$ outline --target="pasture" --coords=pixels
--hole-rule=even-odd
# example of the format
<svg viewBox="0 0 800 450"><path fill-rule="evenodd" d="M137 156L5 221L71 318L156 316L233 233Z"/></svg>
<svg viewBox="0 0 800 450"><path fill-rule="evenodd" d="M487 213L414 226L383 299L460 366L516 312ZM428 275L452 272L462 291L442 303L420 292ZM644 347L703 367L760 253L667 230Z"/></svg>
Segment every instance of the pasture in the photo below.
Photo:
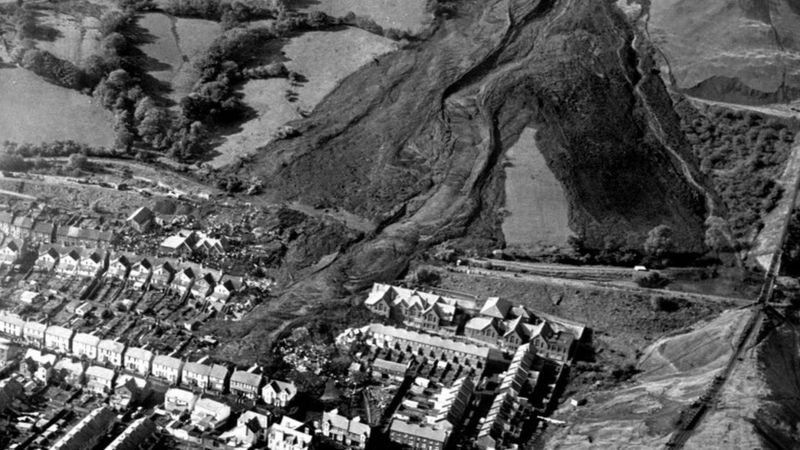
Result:
<svg viewBox="0 0 800 450"><path fill-rule="evenodd" d="M193 62L221 33L221 28L219 24L209 20L176 18L160 13L150 13L142 15L139 23L152 37L152 42L142 45L141 49L151 60L149 74L166 84L172 89L168 97L176 102L189 93L198 78Z"/></svg>
<svg viewBox="0 0 800 450"><path fill-rule="evenodd" d="M7 140L20 143L39 143L60 140L72 140L94 146L110 146L114 143L113 120L112 114L93 102L91 98L78 92L51 84L32 73L19 68L0 68L0 140Z"/></svg>
<svg viewBox="0 0 800 450"><path fill-rule="evenodd" d="M300 118L300 111L310 111L346 77L378 56L394 50L397 45L392 41L356 28L347 28L342 30L330 32L323 31L306 33L291 39L283 48L287 68L303 75L308 80L293 86L286 79L250 80L243 86L244 102L256 111L258 117L243 124L236 132L225 137L223 143L214 150L220 154L208 163L216 168L237 161L239 157L253 152L255 148L267 144L276 130L287 122ZM287 97L287 93L291 93L291 101Z"/></svg>
<svg viewBox="0 0 800 450"><path fill-rule="evenodd" d="M313 11L321 11L331 16L343 17L351 11L358 16L362 16L370 18L383 28L391 28L418 33L431 21L432 16L426 10L426 0L301 0L296 2L296 7Z"/></svg>
<svg viewBox="0 0 800 450"><path fill-rule="evenodd" d="M505 205L506 215L502 224L502 229L507 245L564 245L571 234L569 227L569 207L563 188L548 167L536 141L536 129L526 127L517 141L506 153L508 163L505 168Z"/></svg>

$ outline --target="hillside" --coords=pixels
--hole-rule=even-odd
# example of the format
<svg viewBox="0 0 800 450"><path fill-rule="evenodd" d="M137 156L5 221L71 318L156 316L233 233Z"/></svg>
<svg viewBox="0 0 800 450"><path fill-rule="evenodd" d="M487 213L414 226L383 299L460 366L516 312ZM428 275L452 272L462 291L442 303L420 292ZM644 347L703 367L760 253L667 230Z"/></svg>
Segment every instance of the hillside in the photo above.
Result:
<svg viewBox="0 0 800 450"><path fill-rule="evenodd" d="M748 1L726 0L653 0L641 3L645 6L642 19L651 39L660 50L662 72L673 87L697 97L735 103L758 104L796 100L800 97L800 60L796 56L800 46L800 4L792 0L756 0Z"/></svg>
<svg viewBox="0 0 800 450"><path fill-rule="evenodd" d="M355 285L397 273L418 245L460 236L469 228L472 235L499 244L503 242L498 211L503 202L502 158L527 126L538 129L537 145L554 176L563 186L569 209L569 227L590 246L601 248L610 240L638 247L649 230L662 223L673 228L678 252L702 252L703 220L716 203L697 170L663 84L633 48L634 34L617 8L604 3L563 1L461 2L457 17L440 23L429 39L380 58L351 76L321 102L309 118L293 123L302 136L266 145L251 164L233 169L243 178L262 177L273 198L301 201L323 207L336 205L381 225L382 233L356 253L348 272Z"/></svg>

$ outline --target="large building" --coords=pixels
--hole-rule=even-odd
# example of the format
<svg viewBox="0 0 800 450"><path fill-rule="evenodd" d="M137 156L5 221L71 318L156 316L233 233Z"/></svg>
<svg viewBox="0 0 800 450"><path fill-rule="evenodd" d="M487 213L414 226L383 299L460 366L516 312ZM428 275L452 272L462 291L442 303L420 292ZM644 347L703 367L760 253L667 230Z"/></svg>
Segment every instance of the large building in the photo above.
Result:
<svg viewBox="0 0 800 450"><path fill-rule="evenodd" d="M465 309L474 307L474 302L445 297L434 294L383 284L375 283L365 302L365 306L376 314L402 321L406 326L429 331L447 330L451 333L455 333L456 322L455 324L456 315Z"/></svg>
<svg viewBox="0 0 800 450"><path fill-rule="evenodd" d="M404 352L408 352L422 357L450 362L483 370L489 360L502 360L502 355L497 349L461 342L454 340L380 324L370 324L362 329L364 334L367 338L367 343L379 348L392 349Z"/></svg>
<svg viewBox="0 0 800 450"><path fill-rule="evenodd" d="M304 426L305 425L284 415L280 423L275 423L269 428L268 437L268 446L269 450L307 450L310 446L313 437Z"/></svg>

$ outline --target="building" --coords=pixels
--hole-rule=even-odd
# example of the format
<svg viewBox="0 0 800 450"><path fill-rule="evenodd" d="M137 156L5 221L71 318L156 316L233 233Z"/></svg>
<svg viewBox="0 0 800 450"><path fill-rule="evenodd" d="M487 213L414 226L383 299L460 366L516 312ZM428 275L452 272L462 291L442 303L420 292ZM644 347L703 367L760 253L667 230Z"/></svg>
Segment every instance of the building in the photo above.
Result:
<svg viewBox="0 0 800 450"><path fill-rule="evenodd" d="M195 281L196 275L194 271L191 267L186 267L179 271L174 280L173 284L180 294L184 294L191 288Z"/></svg>
<svg viewBox="0 0 800 450"><path fill-rule="evenodd" d="M14 338L18 338L23 336L23 328L25 323L18 315L10 314L0 313L0 332L9 337Z"/></svg>
<svg viewBox="0 0 800 450"><path fill-rule="evenodd" d="M53 377L58 380L62 380L67 384L73 386L78 386L82 384L86 367L82 361L68 357L63 357L54 365Z"/></svg>
<svg viewBox="0 0 800 450"><path fill-rule="evenodd" d="M267 448L271 450L308 450L312 439L312 436L301 422L292 419L285 415L279 423L275 423L269 428L268 435L268 444Z"/></svg>
<svg viewBox="0 0 800 450"><path fill-rule="evenodd" d="M55 325L47 328L45 334L44 344L46 349L63 354L70 353L72 338L74 334L73 330L60 326Z"/></svg>
<svg viewBox="0 0 800 450"><path fill-rule="evenodd" d="M78 333L73 337L72 344L72 353L79 357L84 357L89 360L96 360L98 356L98 346L100 342L100 338L94 335L85 333Z"/></svg>
<svg viewBox="0 0 800 450"><path fill-rule="evenodd" d="M155 356L151 351L136 347L129 347L124 355L123 362L123 366L126 370L141 376L147 376L151 373L152 365Z"/></svg>
<svg viewBox="0 0 800 450"><path fill-rule="evenodd" d="M12 265L18 261L24 249L24 243L19 240L8 239L0 248L0 265Z"/></svg>
<svg viewBox="0 0 800 450"><path fill-rule="evenodd" d="M492 317L482 316L472 318L465 324L464 335L468 338L488 343L494 345L501 339L501 331L498 326L498 319Z"/></svg>
<svg viewBox="0 0 800 450"><path fill-rule="evenodd" d="M152 229L155 224L155 215L148 207L141 207L133 212L126 220L130 227L139 232L142 233L146 232Z"/></svg>
<svg viewBox="0 0 800 450"><path fill-rule="evenodd" d="M51 246L47 246L39 255L35 261L34 266L36 270L41 271L50 271L54 269L58 263L60 255L59 250L55 247Z"/></svg>
<svg viewBox="0 0 800 450"><path fill-rule="evenodd" d="M114 390L109 400L110 406L116 410L124 411L131 407L140 403L146 399L150 392L150 387L149 383L146 379L125 374L122 374L117 377Z"/></svg>
<svg viewBox="0 0 800 450"><path fill-rule="evenodd" d="M17 343L4 338L0 338L0 368L4 367L7 364L15 360L23 354L23 350L21 346Z"/></svg>
<svg viewBox="0 0 800 450"><path fill-rule="evenodd" d="M53 369L57 359L56 355L50 354L43 354L38 350L28 348L25 353L20 364L20 373L27 379L33 380L43 384L48 383L51 378Z"/></svg>
<svg viewBox="0 0 800 450"><path fill-rule="evenodd" d="M133 263L129 275L129 279L132 283L134 288L137 289L141 288L149 279L153 270L153 264L148 258L143 258Z"/></svg>
<svg viewBox="0 0 800 450"><path fill-rule="evenodd" d="M13 227L14 216L13 212L3 211L0 214L0 230L3 234L7 235L11 234L11 231Z"/></svg>
<svg viewBox="0 0 800 450"><path fill-rule="evenodd" d="M513 306L506 300L496 297L489 297L480 310L480 316L490 317L502 320L506 319Z"/></svg>
<svg viewBox="0 0 800 450"><path fill-rule="evenodd" d="M202 273L202 275L195 279L194 283L191 288L192 295L196 296L194 297L204 298L213 292L213 290L216 285L216 281L213 274L209 272Z"/></svg>
<svg viewBox="0 0 800 450"><path fill-rule="evenodd" d="M488 361L492 360L497 361L502 360L502 354L496 349L461 342L436 336L379 324L371 324L363 328L364 334L367 338L367 343L375 347L412 353L422 357L450 362L479 369L483 369Z"/></svg>
<svg viewBox="0 0 800 450"><path fill-rule="evenodd" d="M196 427L203 431L209 431L217 429L227 421L231 415L231 408L227 405L208 398L200 398L195 404L191 416L191 423Z"/></svg>
<svg viewBox="0 0 800 450"><path fill-rule="evenodd" d="M143 417L134 421L104 449L107 450L138 450L144 448L152 448L152 442L150 442L155 437L157 430L155 423L147 417Z"/></svg>
<svg viewBox="0 0 800 450"><path fill-rule="evenodd" d="M180 384L181 378L181 373L183 365L183 361L173 357L165 355L158 355L154 357L153 361L151 374L155 377L168 381L171 385L176 385Z"/></svg>
<svg viewBox="0 0 800 450"><path fill-rule="evenodd" d="M548 322L542 322L531 331L530 343L536 350L537 354L545 358L564 363L569 359L574 343L575 339L572 334L565 332L555 332Z"/></svg>
<svg viewBox="0 0 800 450"><path fill-rule="evenodd" d="M121 342L105 339L98 342L98 361L104 364L109 364L115 367L122 367L123 361L123 356L125 349L125 344L121 343Z"/></svg>
<svg viewBox="0 0 800 450"><path fill-rule="evenodd" d="M77 269L77 274L81 276L92 277L97 276L106 269L107 263L107 258L104 252L97 250L84 250Z"/></svg>
<svg viewBox="0 0 800 450"><path fill-rule="evenodd" d="M237 394L252 399L256 399L259 395L262 381L262 375L246 371L237 370L231 375L230 382L230 393Z"/></svg>
<svg viewBox="0 0 800 450"><path fill-rule="evenodd" d="M198 399L198 395L194 394L193 392L175 388L170 388L165 392L164 408L167 412L175 416L179 416L185 412L190 412L194 407Z"/></svg>
<svg viewBox="0 0 800 450"><path fill-rule="evenodd" d="M209 375L209 389L216 392L223 393L227 390L230 376L230 369L226 366L214 364L211 368Z"/></svg>
<svg viewBox="0 0 800 450"><path fill-rule="evenodd" d="M94 448L113 428L115 421L115 414L106 406L101 406L90 413L52 445L51 450L82 450Z"/></svg>
<svg viewBox="0 0 800 450"><path fill-rule="evenodd" d="M86 371L86 389L97 394L104 395L111 393L114 387L114 381L116 374L114 370L99 366L90 366Z"/></svg>
<svg viewBox="0 0 800 450"><path fill-rule="evenodd" d="M127 255L123 254L118 254L109 264L107 272L107 275L116 278L121 279L125 279L128 275L131 268L131 264L130 260Z"/></svg>
<svg viewBox="0 0 800 450"><path fill-rule="evenodd" d="M45 341L45 332L47 328L47 325L36 322L28 321L23 325L23 338L27 344L36 348L43 348Z"/></svg>
<svg viewBox="0 0 800 450"><path fill-rule="evenodd" d="M212 369L210 366L197 362L187 362L183 365L181 383L184 386L192 388L193 386L203 390L207 389L210 383L210 374Z"/></svg>
<svg viewBox="0 0 800 450"><path fill-rule="evenodd" d="M69 248L71 249L63 248L58 260L58 263L55 267L56 272L63 275L71 275L76 273L81 261L81 252L75 248Z"/></svg>
<svg viewBox="0 0 800 450"><path fill-rule="evenodd" d="M324 436L351 448L365 448L370 435L371 429L369 425L361 422L359 417L349 419L344 416L338 414L338 410L334 410L323 413L321 425L321 431Z"/></svg>
<svg viewBox="0 0 800 450"><path fill-rule="evenodd" d="M231 447L247 449L253 447L258 443L266 441L269 423L268 416L252 411L245 411L238 418L236 427L224 433L220 437L220 441Z"/></svg>
<svg viewBox="0 0 800 450"><path fill-rule="evenodd" d="M221 282L215 285L213 290L210 295L213 301L221 303L226 303L230 298L237 290L237 282L230 278L226 278Z"/></svg>
<svg viewBox="0 0 800 450"><path fill-rule="evenodd" d="M165 239L160 245L160 251L172 256L189 255L193 252L193 249L198 240L197 234L193 231L182 230L176 234Z"/></svg>
<svg viewBox="0 0 800 450"><path fill-rule="evenodd" d="M154 267L151 278L151 285L157 288L163 288L169 286L175 276L176 271L171 262L165 260Z"/></svg>
<svg viewBox="0 0 800 450"><path fill-rule="evenodd" d="M40 221L35 223L30 234L31 240L34 245L42 245L54 243L56 232L56 226L52 222Z"/></svg>
<svg viewBox="0 0 800 450"><path fill-rule="evenodd" d="M290 404L290 403L297 394L297 388L294 383L276 380L272 380L263 387L262 392L262 398L266 404L283 408Z"/></svg>
<svg viewBox="0 0 800 450"><path fill-rule="evenodd" d="M365 306L374 313L386 317L391 317L402 322L409 327L430 331L447 331L455 334L455 321L457 313L462 309L460 302L466 302L429 293L412 290L384 284L375 283L365 302Z"/></svg>
<svg viewBox="0 0 800 450"><path fill-rule="evenodd" d="M10 230L10 235L17 239L24 239L29 237L33 228L34 222L30 217L24 216L19 216L14 218L12 226Z"/></svg>
<svg viewBox="0 0 800 450"><path fill-rule="evenodd" d="M389 433L390 440L395 443L405 446L412 450L442 450L446 445L451 432L446 423L441 426L435 426L410 423L394 418L390 426Z"/></svg>

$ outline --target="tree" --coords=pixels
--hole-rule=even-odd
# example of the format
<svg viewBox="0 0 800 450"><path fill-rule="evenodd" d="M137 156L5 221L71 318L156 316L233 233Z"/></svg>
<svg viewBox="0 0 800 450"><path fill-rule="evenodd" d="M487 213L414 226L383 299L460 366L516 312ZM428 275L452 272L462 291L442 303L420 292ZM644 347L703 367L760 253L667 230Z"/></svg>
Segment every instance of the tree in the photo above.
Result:
<svg viewBox="0 0 800 450"><path fill-rule="evenodd" d="M88 168L88 159L86 155L79 153L74 153L69 156L68 161L68 167L81 170Z"/></svg>
<svg viewBox="0 0 800 450"><path fill-rule="evenodd" d="M729 247L729 242L725 231L727 227L725 220L717 216L709 216L705 222L706 227L705 238L705 243L710 249L714 250L719 258L719 251L726 251Z"/></svg>
<svg viewBox="0 0 800 450"><path fill-rule="evenodd" d="M644 250L646 254L656 258L661 258L673 251L673 240L672 242L673 230L668 226L663 224L655 227L648 232L648 236L644 243Z"/></svg>

